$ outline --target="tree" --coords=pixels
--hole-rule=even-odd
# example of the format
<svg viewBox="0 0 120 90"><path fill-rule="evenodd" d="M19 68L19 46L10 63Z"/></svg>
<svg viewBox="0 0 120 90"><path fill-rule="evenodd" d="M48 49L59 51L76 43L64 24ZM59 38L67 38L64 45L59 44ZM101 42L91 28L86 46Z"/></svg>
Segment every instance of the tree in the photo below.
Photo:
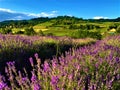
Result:
<svg viewBox="0 0 120 90"><path fill-rule="evenodd" d="M8 28L2 28L0 32L0 33L5 34L13 33L12 32L12 30Z"/></svg>
<svg viewBox="0 0 120 90"><path fill-rule="evenodd" d="M119 25L116 30L117 33L120 33L120 25Z"/></svg>
<svg viewBox="0 0 120 90"><path fill-rule="evenodd" d="M38 35L43 36L44 36L44 34L42 30L39 30Z"/></svg>
<svg viewBox="0 0 120 90"><path fill-rule="evenodd" d="M25 34L28 35L32 35L36 34L36 33L33 28L34 27L29 27L31 28L26 28L25 30Z"/></svg>

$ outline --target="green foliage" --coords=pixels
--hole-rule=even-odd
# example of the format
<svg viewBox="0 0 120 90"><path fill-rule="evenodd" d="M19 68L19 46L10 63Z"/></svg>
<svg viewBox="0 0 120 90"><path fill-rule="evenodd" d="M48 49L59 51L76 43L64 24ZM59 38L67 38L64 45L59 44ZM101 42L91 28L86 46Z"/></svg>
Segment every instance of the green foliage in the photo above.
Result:
<svg viewBox="0 0 120 90"><path fill-rule="evenodd" d="M44 36L44 34L42 30L39 30L39 32L37 34L41 36Z"/></svg>
<svg viewBox="0 0 120 90"><path fill-rule="evenodd" d="M120 33L120 25L119 25L116 30L117 33Z"/></svg>
<svg viewBox="0 0 120 90"><path fill-rule="evenodd" d="M25 29L25 34L28 35L35 35L36 33L32 27L28 28Z"/></svg>
<svg viewBox="0 0 120 90"><path fill-rule="evenodd" d="M81 25L83 24L79 25L73 25L73 24L69 26L69 29L75 29L86 30L99 29L100 27L101 26L90 24L89 24Z"/></svg>
<svg viewBox="0 0 120 90"><path fill-rule="evenodd" d="M100 32L96 31L97 32L91 32L87 30L78 30L77 32L73 32L71 35L71 37L76 38L84 38L88 37L97 39L101 39L102 38L102 34L101 36Z"/></svg>
<svg viewBox="0 0 120 90"><path fill-rule="evenodd" d="M14 34L24 34L24 31L19 31Z"/></svg>
<svg viewBox="0 0 120 90"><path fill-rule="evenodd" d="M77 25L73 25L73 24L69 26L69 29L78 29L81 28Z"/></svg>
<svg viewBox="0 0 120 90"><path fill-rule="evenodd" d="M47 33L47 36L53 36L53 33Z"/></svg>
<svg viewBox="0 0 120 90"><path fill-rule="evenodd" d="M119 26L116 24L111 24L110 26L109 24L108 31L114 28L115 29Z"/></svg>
<svg viewBox="0 0 120 90"><path fill-rule="evenodd" d="M89 35L88 36L92 38L99 39L99 40L102 39L102 36L100 32L98 31L94 32L89 32Z"/></svg>
<svg viewBox="0 0 120 90"><path fill-rule="evenodd" d="M13 33L11 32L13 31L9 28L2 28L0 31L0 33L5 34Z"/></svg>
<svg viewBox="0 0 120 90"><path fill-rule="evenodd" d="M76 37L82 37L82 38L86 36L87 37L91 37L96 38L96 37L100 39L100 37L101 37L99 32L95 32L98 31L99 31L103 34L102 35L106 32L107 33L109 33L109 30L114 29L112 28L117 29L117 33L119 33L119 27L118 27L120 24L119 20L120 18L114 19L102 19L98 20L90 19L84 19L71 16L60 16L52 18L45 17L47 18L39 17L41 18L36 18L29 20L22 20L16 21L18 20L12 20L8 21L0 22L0 33L6 34L9 33L19 34L34 35L38 35L45 36L43 35L54 36L70 36L69 33L70 33L74 34L71 36ZM78 35L73 33L74 32L77 30L83 30L80 32L84 33L82 35ZM85 31L87 30L90 30L90 32ZM43 30L39 32L38 30ZM31 28L32 26L34 28ZM24 28L25 30L25 31L23 30ZM81 32L84 31L86 32ZM30 28L28 28L29 26ZM94 36L93 34L94 32ZM75 36L76 35L78 36Z"/></svg>

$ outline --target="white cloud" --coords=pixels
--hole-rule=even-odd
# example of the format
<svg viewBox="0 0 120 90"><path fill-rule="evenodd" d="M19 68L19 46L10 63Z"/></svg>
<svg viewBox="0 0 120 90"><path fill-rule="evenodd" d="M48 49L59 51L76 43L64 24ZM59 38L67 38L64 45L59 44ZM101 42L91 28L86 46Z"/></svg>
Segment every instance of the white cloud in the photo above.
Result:
<svg viewBox="0 0 120 90"><path fill-rule="evenodd" d="M40 17L53 17L57 16L57 12L59 11L44 12L38 13L31 13L19 12L8 9L2 8L0 8L0 16L4 18L1 18L0 21L9 20L17 20L28 19Z"/></svg>
<svg viewBox="0 0 120 90"><path fill-rule="evenodd" d="M14 13L16 12L9 9L1 8L0 7L0 11L12 13Z"/></svg>
<svg viewBox="0 0 120 90"><path fill-rule="evenodd" d="M50 11L52 12L47 13L49 12L42 12L38 14L32 13L27 14L28 13L26 13L28 16L39 17L52 17L56 16L57 12L58 11Z"/></svg>
<svg viewBox="0 0 120 90"><path fill-rule="evenodd" d="M56 14L58 11L45 12L37 13L38 14L34 13L31 13L19 12L8 9L2 8L0 8L0 11L12 13L16 13L23 14L30 16L37 17L51 17L56 16Z"/></svg>
<svg viewBox="0 0 120 90"><path fill-rule="evenodd" d="M92 18L94 19L108 19L108 17L99 16L95 16L95 17Z"/></svg>
<svg viewBox="0 0 120 90"><path fill-rule="evenodd" d="M18 16L11 18L5 20L21 20L25 18L21 16Z"/></svg>
<svg viewBox="0 0 120 90"><path fill-rule="evenodd" d="M57 13L59 11L52 11L52 13Z"/></svg>

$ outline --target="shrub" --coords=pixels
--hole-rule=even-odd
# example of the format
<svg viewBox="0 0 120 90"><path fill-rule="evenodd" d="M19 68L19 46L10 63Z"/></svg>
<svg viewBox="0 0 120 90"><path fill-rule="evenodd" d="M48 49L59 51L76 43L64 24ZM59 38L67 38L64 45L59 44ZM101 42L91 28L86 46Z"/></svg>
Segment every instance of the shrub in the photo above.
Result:
<svg viewBox="0 0 120 90"><path fill-rule="evenodd" d="M117 33L120 33L120 25L119 25L116 30Z"/></svg>
<svg viewBox="0 0 120 90"><path fill-rule="evenodd" d="M76 38L87 38L88 37L98 39L100 40L102 37L101 33L97 31L95 32L91 32L87 30L78 30L78 31L71 34L71 37Z"/></svg>
<svg viewBox="0 0 120 90"><path fill-rule="evenodd" d="M43 36L44 36L44 34L42 30L39 30L38 35Z"/></svg>
<svg viewBox="0 0 120 90"><path fill-rule="evenodd" d="M34 58L30 57L29 60L28 60L32 68L30 75L32 76L28 77L28 73L27 73L24 68L24 72L18 71L16 70L15 66L15 62L9 62L7 63L7 67L5 68L6 74L9 79L7 80L11 83L8 87L6 80L5 82L4 76L0 75L0 89L3 90L119 90L120 86L120 53L119 55L120 50L120 46L117 47L113 44L118 44L120 40L120 36L116 36L114 37L110 37L101 41L97 41L96 44L89 46L85 46L81 48L77 49L72 49L68 52L66 52L65 56L57 57L59 58L55 57L50 61L46 61L42 64L38 54L36 53L34 54Z"/></svg>
<svg viewBox="0 0 120 90"><path fill-rule="evenodd" d="M24 34L24 31L19 31L17 32L15 33L17 34Z"/></svg>
<svg viewBox="0 0 120 90"><path fill-rule="evenodd" d="M48 33L45 35L49 36L53 36L53 33Z"/></svg>
<svg viewBox="0 0 120 90"><path fill-rule="evenodd" d="M25 29L25 34L28 35L32 35L36 34L36 33L32 27L28 28Z"/></svg>
<svg viewBox="0 0 120 90"><path fill-rule="evenodd" d="M89 37L94 38L100 40L102 39L102 36L100 32L96 31L97 32L89 32Z"/></svg>
<svg viewBox="0 0 120 90"><path fill-rule="evenodd" d="M12 30L8 28L2 28L0 32L3 34L7 34L12 33Z"/></svg>

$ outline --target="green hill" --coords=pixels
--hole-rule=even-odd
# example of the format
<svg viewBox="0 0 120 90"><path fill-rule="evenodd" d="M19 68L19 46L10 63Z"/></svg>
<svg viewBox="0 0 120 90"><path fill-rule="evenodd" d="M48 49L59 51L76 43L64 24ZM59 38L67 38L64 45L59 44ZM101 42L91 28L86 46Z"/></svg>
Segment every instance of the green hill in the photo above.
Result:
<svg viewBox="0 0 120 90"><path fill-rule="evenodd" d="M99 34L104 35L110 34L112 29L114 29L114 32L112 30L112 33L116 32L117 29L120 25L120 18L114 19L97 19L99 20L93 19L84 19L75 17L65 16L60 16L52 18L44 17L36 18L29 20L21 20L15 21L13 20L0 22L0 33L7 34L7 33L18 34L22 34L35 35L33 34L42 35L47 35L64 36L70 36L79 38L84 35L79 34L80 32L82 33L89 34L99 32ZM92 36L91 34L90 36Z"/></svg>

